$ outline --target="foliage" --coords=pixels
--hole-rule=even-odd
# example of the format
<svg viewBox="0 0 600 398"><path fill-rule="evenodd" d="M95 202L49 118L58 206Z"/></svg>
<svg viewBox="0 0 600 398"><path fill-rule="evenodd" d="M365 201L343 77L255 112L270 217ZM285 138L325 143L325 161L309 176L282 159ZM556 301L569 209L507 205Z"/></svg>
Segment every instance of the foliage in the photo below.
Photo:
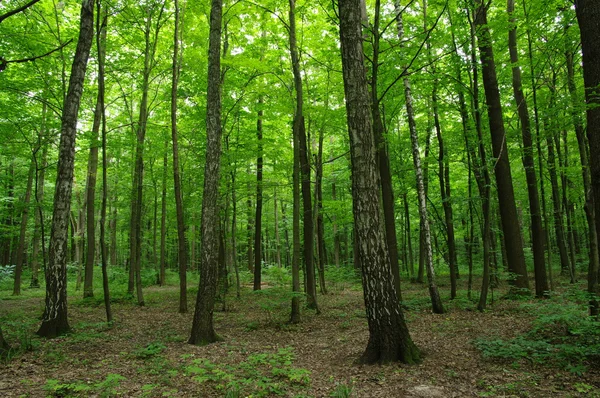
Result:
<svg viewBox="0 0 600 398"><path fill-rule="evenodd" d="M105 379L96 383L85 383L81 381L64 382L54 379L48 379L44 388L50 397L84 397L94 395L105 398L113 397L117 395L117 388L124 379L126 378L118 374L111 374L113 373L107 375Z"/></svg>
<svg viewBox="0 0 600 398"><path fill-rule="evenodd" d="M515 361L524 360L539 364L545 364L566 369L573 373L580 374L586 371L589 361L600 361L600 329L595 318L587 316L584 309L574 304L568 305L561 303L552 303L540 308L536 306L538 314L529 332L511 339L486 339L482 338L475 340L475 346L480 349L485 357L496 358ZM524 309L529 308L525 304Z"/></svg>
<svg viewBox="0 0 600 398"><path fill-rule="evenodd" d="M284 395L288 389L297 389L310 384L310 372L306 369L294 367L293 363L295 356L291 347L284 347L273 353L257 353L249 355L246 360L234 365L225 365L217 364L205 359L194 360L193 364L185 367L186 373L193 376L193 380L200 383L213 383L217 390L226 392L226 396L236 397L241 396L251 396L260 397L272 395Z"/></svg>
<svg viewBox="0 0 600 398"><path fill-rule="evenodd" d="M161 354L167 347L163 344L159 342L153 342L144 347L137 350L133 353L137 358L142 359L146 359L154 357Z"/></svg>

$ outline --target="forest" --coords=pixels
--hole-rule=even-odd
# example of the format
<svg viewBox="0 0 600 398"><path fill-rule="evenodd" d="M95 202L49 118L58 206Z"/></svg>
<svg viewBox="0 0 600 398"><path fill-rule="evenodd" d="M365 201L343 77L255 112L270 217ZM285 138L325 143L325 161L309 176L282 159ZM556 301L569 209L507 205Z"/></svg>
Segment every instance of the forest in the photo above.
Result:
<svg viewBox="0 0 600 398"><path fill-rule="evenodd" d="M495 397L600 397L600 220L600 94L600 3L596 0L199 0L6 0L0 6L0 397Z"/></svg>

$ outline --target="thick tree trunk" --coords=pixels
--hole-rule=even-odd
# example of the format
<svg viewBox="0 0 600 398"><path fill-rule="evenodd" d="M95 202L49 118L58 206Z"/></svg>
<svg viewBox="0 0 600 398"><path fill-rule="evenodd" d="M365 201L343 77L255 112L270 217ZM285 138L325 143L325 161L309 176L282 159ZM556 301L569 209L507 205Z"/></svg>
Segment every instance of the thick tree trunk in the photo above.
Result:
<svg viewBox="0 0 600 398"><path fill-rule="evenodd" d="M188 343L198 345L205 345L219 340L213 325L213 312L218 279L219 235L219 208L218 203L221 147L221 86L220 75L222 0L211 0L208 65L207 122L207 139L204 190L202 208L202 219L201 223L202 245L199 288L196 303L191 335Z"/></svg>
<svg viewBox="0 0 600 398"><path fill-rule="evenodd" d="M578 144L579 153L582 170L582 177L584 189L585 201L584 207L588 229L589 258L588 269L588 294L595 295L598 291L598 278L600 266L598 247L598 241L596 229L596 222L594 208L594 201L591 183L588 154L588 144L586 140L584 127L580 116L577 110L578 103L576 85L575 87L573 52L568 47L565 52L567 67L568 88L571 96L572 108L572 117ZM593 297L590 300L590 315L594 316L600 314L600 303L597 298Z"/></svg>
<svg viewBox="0 0 600 398"><path fill-rule="evenodd" d="M362 270L364 296L370 335L367 347L361 358L362 363L382 363L394 361L409 363L418 362L420 357L418 349L411 340L402 312L393 280L393 276L381 219L378 192L379 179L376 163L376 154L369 111L369 100L363 56L360 5L359 0L344 0L339 2L340 32L343 72L351 153L353 205L358 254Z"/></svg>
<svg viewBox="0 0 600 398"><path fill-rule="evenodd" d="M543 297L548 294L549 288L546 273L544 246L544 235L542 224L542 218L537 186L537 181L534 163L533 152L533 146L531 134L531 126L527 104L523 91L520 66L518 64L517 37L517 29L516 21L513 15L514 9L514 0L508 0L507 5L507 12L509 16L510 26L508 36L509 49L512 66L512 81L514 97L518 112L521 128L523 147L522 161L526 176L529 201L530 206L531 228L532 247L533 253L536 297Z"/></svg>
<svg viewBox="0 0 600 398"><path fill-rule="evenodd" d="M67 281L66 274L68 229L73 179L76 132L78 113L88 59L93 37L93 17L94 13L92 0L83 0L81 9L79 38L73 61L66 100L63 107L56 186L54 200L52 226L49 249L49 262L46 272L46 289L45 308L42 318L42 322L37 334L43 337L52 338L69 331L67 311Z"/></svg>
<svg viewBox="0 0 600 398"><path fill-rule="evenodd" d="M314 214L316 241L316 251L318 254L316 263L318 268L320 290L321 294L327 294L325 275L326 254L325 245L323 214L323 208L322 204L323 198L322 191L323 169L323 142L324 138L323 131L323 127L319 131L319 136L318 145L315 168L316 169L315 192ZM326 99L325 104L325 108L328 109L328 100Z"/></svg>
<svg viewBox="0 0 600 398"><path fill-rule="evenodd" d="M517 293L529 293L529 285L522 243L522 239L515 202L512 178L500 99L490 32L487 26L487 9L482 0L476 0L475 23L477 30L478 41L485 93L488 110L488 118L495 162L495 174L504 241L506 246L509 271L516 276L509 281Z"/></svg>
<svg viewBox="0 0 600 398"><path fill-rule="evenodd" d="M587 110L587 135L590 151L595 156L590 156L590 169L591 185L593 196L594 215L600 214L600 157L596 155L600 153L600 105L600 50L597 43L600 32L600 3L593 0L576 0L575 4L577 17L580 30L583 58L583 72ZM598 295L598 274L594 275L588 275L588 290L595 290L593 294ZM600 222L596 222L596 239L600 238ZM591 310L598 313L598 302Z"/></svg>

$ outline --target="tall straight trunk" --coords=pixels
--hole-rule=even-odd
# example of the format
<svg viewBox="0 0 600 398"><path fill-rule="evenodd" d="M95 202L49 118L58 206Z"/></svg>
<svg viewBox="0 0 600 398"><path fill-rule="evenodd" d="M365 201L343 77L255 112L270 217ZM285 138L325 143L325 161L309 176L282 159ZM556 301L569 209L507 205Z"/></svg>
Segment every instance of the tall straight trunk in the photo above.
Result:
<svg viewBox="0 0 600 398"><path fill-rule="evenodd" d="M319 313L319 308L317 303L313 248L313 214L311 192L310 169L310 165L308 157L308 148L303 111L303 93L302 80L296 40L295 0L289 0L289 32L290 54L294 78L294 86L296 93L296 106L294 118L294 134L298 137L302 200L303 200L303 227L304 249L304 259L306 283L307 303L308 308L314 309Z"/></svg>
<svg viewBox="0 0 600 398"><path fill-rule="evenodd" d="M562 152L561 141L561 136L566 134L566 129L561 131L557 131L553 136L556 152L556 158L560 172L559 176L560 186L559 190L560 194L560 202L561 210L564 215L564 233L565 243L569 260L569 268L568 273L570 277L570 283L575 283L575 263L576 263L572 230L571 207L570 202L568 199L568 188L571 183L565 173L565 170L568 166L568 152L565 144L565 152Z"/></svg>
<svg viewBox="0 0 600 398"><path fill-rule="evenodd" d="M588 230L589 259L588 268L588 292L592 296L590 300L590 315L594 316L600 314L600 303L597 298L593 297L598 291L598 277L600 266L594 207L594 201L591 183L591 179L588 154L588 144L586 140L584 127L580 116L577 110L578 106L577 92L575 83L573 53L571 49L567 47L565 53L567 68L568 89L571 97L572 109L572 118L576 135L582 171L582 176L585 202L584 207Z"/></svg>
<svg viewBox="0 0 600 398"><path fill-rule="evenodd" d="M317 152L315 169L316 169L315 193L314 216L315 221L316 243L317 252L318 254L317 263L319 278L320 292L327 295L327 291L325 279L325 270L326 258L323 214L323 207L322 203L323 199L322 191L323 169L323 139L324 141L323 127L319 131L318 148ZM328 109L328 100L326 99L325 104L325 108Z"/></svg>
<svg viewBox="0 0 600 398"><path fill-rule="evenodd" d="M378 94L379 54L379 46L381 35L380 28L380 0L376 0L373 29L373 46L371 80L371 110L373 123L372 127L373 131L377 155L377 164L380 176L381 192L384 219L385 233L392 269L395 286L401 301L400 275L398 253L398 249L395 216L393 186L389 159L386 142L384 136L385 130L380 109L380 99Z"/></svg>
<svg viewBox="0 0 600 398"><path fill-rule="evenodd" d="M222 4L222 0L211 0L208 65L207 120L207 139L205 173L201 228L202 245L199 288L196 303L191 335L188 343L198 345L205 345L219 340L213 325L213 311L218 280L219 235L219 209L218 202L221 146L221 86L220 75Z"/></svg>
<svg viewBox="0 0 600 398"><path fill-rule="evenodd" d="M529 293L529 284L522 243L522 239L514 196L514 192L503 118L497 79L490 31L487 25L487 9L482 0L475 0L475 25L477 29L478 42L483 79L493 151L493 155L496 160L495 165L495 176L501 217L503 236L507 251L508 270L516 277L510 281L515 293Z"/></svg>
<svg viewBox="0 0 600 398"><path fill-rule="evenodd" d="M530 118L526 100L523 92L520 66L518 64L517 37L517 27L514 15L514 0L508 0L507 4L510 26L508 36L509 49L512 66L512 81L514 97L518 112L521 128L523 147L522 162L525 170L530 209L532 246L533 254L536 298L544 297L548 293L549 289L546 273L544 246L544 240L541 211L537 186L537 181L534 163Z"/></svg>
<svg viewBox="0 0 600 398"><path fill-rule="evenodd" d="M338 228L337 217L335 213L332 216L333 231L334 247L334 260L336 268L339 268L340 264L340 256L341 246L339 233ZM334 202L337 201L336 189L336 185L335 180L332 184L332 199Z"/></svg>
<svg viewBox="0 0 600 398"><path fill-rule="evenodd" d="M117 259L117 211L118 213L117 206L117 196L116 192L113 194L111 202L112 210L111 218L109 222L110 238L110 265L117 265L118 260Z"/></svg>
<svg viewBox="0 0 600 398"><path fill-rule="evenodd" d="M7 169L7 203L5 212L6 216L2 223L5 225L8 231L3 238L2 245L2 249L1 257L2 265L12 265L11 254L13 235L12 237L13 232L12 228L14 224L14 160L11 160Z"/></svg>
<svg viewBox="0 0 600 398"><path fill-rule="evenodd" d="M563 216L561 206L561 201L558 180L558 176L556 170L556 161L554 141L553 137L550 135L555 133L554 129L555 125L550 114L546 116L546 127L548 130L546 136L547 152L547 164L551 185L551 194L554 216L554 224L556 239L556 243L559 250L559 254L561 263L561 274L566 275L571 274L571 267L566 244L563 221ZM555 102L555 91L551 88L550 99L550 108L554 110ZM553 81L557 80L554 73Z"/></svg>
<svg viewBox="0 0 600 398"><path fill-rule="evenodd" d="M73 179L76 132L78 113L88 59L93 37L93 17L94 13L92 0L82 0L79 37L73 61L67 94L63 109L57 171L57 178L54 199L53 214L49 250L49 262L46 272L46 289L45 308L42 318L42 322L37 334L42 337L52 338L69 331L67 308L67 281L66 274L68 229Z"/></svg>
<svg viewBox="0 0 600 398"><path fill-rule="evenodd" d="M372 130L371 118L362 44L362 31L360 5L360 0L339 1L340 33L344 84L351 153L353 209L358 255L362 271L362 277L365 304L369 329L369 340L365 351L359 360L364 363L383 363L397 361L414 364L420 360L420 353L412 341L404 318L393 279L392 271L380 213L379 191L379 175L376 164L376 153Z"/></svg>
<svg viewBox="0 0 600 398"><path fill-rule="evenodd" d="M235 168L231 172L231 184L232 190L231 194L232 202L232 213L231 232L230 236L231 240L231 245L230 243L232 258L232 264L235 272L236 282L236 294L237 298L240 298L240 282L238 261L237 246L237 201L235 183L235 175L236 171Z"/></svg>
<svg viewBox="0 0 600 398"><path fill-rule="evenodd" d="M262 95L260 95L258 100L257 133L258 153L257 155L256 190L257 199L256 197L255 219L254 223L255 227L254 242L254 290L261 290L261 277L262 273L261 260L261 252L262 215L263 199L263 121L263 111L264 99Z"/></svg>
<svg viewBox="0 0 600 398"><path fill-rule="evenodd" d="M412 229L411 225L409 208L406 191L403 196L404 207L405 221L406 238L408 251L408 256L409 270L411 278L414 282L415 275L414 262L413 256L412 241Z"/></svg>
<svg viewBox="0 0 600 398"><path fill-rule="evenodd" d="M96 235L95 231L96 227L96 209L95 204L99 146L101 145L99 141L99 135L102 112L99 101L100 92L98 91L90 141L90 146L87 171L86 190L86 236L87 242L86 247L84 287L83 292L83 298L94 297L93 286L93 277L95 258Z"/></svg>
<svg viewBox="0 0 600 398"><path fill-rule="evenodd" d="M427 210L425 187L423 177L423 173L421 165L420 150L413 106L413 99L410 81L407 76L403 78L404 92L404 96L406 105L412 150L413 160L416 178L420 219L423 233L424 265L427 275L429 292L432 304L432 309L434 313L441 314L445 312L438 290L436 283L429 221ZM395 12L397 16L397 34L400 41L402 41L404 36L404 30L399 0L395 0Z"/></svg>
<svg viewBox="0 0 600 398"><path fill-rule="evenodd" d="M147 14L145 19L146 23L144 27L145 48L144 51L144 66L142 78L142 96L140 104L140 111L137 125L135 153L135 165L133 181L131 207L130 238L130 267L133 272L137 299L139 306L144 306L144 302L141 279L141 253L142 239L141 232L142 214L144 163L144 152L146 129L148 117L148 93L149 89L150 75L155 63L154 55L155 55L161 18L164 10L164 4L161 4L154 33L154 37L152 37L152 23L154 15L154 9L150 6L145 10Z"/></svg>
<svg viewBox="0 0 600 398"><path fill-rule="evenodd" d="M247 268L249 272L254 273L254 265L253 242L253 238L254 234L253 230L254 228L253 224L254 222L252 213L252 201L250 193L251 191L251 185L249 181L247 184L247 195L248 195L246 203L247 226L246 230L247 238ZM248 174L250 172L248 169Z"/></svg>
<svg viewBox="0 0 600 398"><path fill-rule="evenodd" d="M282 265L281 260L281 247L280 242L279 221L279 217L277 203L277 189L278 188L274 187L273 194L273 204L275 237L275 248L276 262L278 267L281 268Z"/></svg>
<svg viewBox="0 0 600 398"><path fill-rule="evenodd" d="M592 0L576 0L575 5L577 18L580 30L583 59L583 72L587 110L586 114L587 120L587 136L589 144L590 153L595 155L600 153L600 101L600 49L597 44L597 39L600 35L600 27L598 23L600 19L600 3ZM600 214L600 156L590 156L590 172L594 214ZM596 288L592 294L598 295L598 274L594 275L588 275L588 290ZM596 222L596 238L600 238L600 222ZM592 312L598 312L598 302L591 308Z"/></svg>
<svg viewBox="0 0 600 398"><path fill-rule="evenodd" d="M20 295L22 270L24 261L25 253L26 238L27 226L29 218L29 206L31 195L33 182L33 178L35 167L35 163L32 158L32 161L29 168L27 180L26 190L23 201L23 210L21 216L19 239L17 248L13 295Z"/></svg>
<svg viewBox="0 0 600 398"><path fill-rule="evenodd" d="M176 207L178 246L178 266L180 286L179 307L179 313L187 313L187 252L185 236L185 222L181 182L180 172L178 142L177 119L177 92L180 70L180 52L179 48L180 36L180 12L178 0L174 0L175 12L174 34L173 41L174 45L172 63L171 111L171 134L173 153L173 166L174 188ZM194 238L190 242L194 245Z"/></svg>
<svg viewBox="0 0 600 398"><path fill-rule="evenodd" d="M46 269L45 248L45 233L44 228L43 205L45 174L47 163L48 144L43 144L41 159L39 164L36 159L36 168L35 187L34 192L36 205L35 206L35 225L32 252L31 269L31 282L30 286L33 288L39 288L39 259L40 245L42 250L42 263ZM46 132L46 117L47 107L45 103L43 106L43 113L42 132Z"/></svg>
<svg viewBox="0 0 600 398"><path fill-rule="evenodd" d="M112 315L107 268L108 264L107 254L105 225L106 225L108 181L107 178L107 165L108 161L106 149L106 138L107 134L105 109L104 102L105 89L104 76L106 31L107 17L106 6L102 13L101 0L96 0L96 8L98 17L96 24L96 45L98 53L98 101L100 109L102 124L101 142L102 150L102 194L100 224L100 242L101 264L103 287L105 310L108 324L112 323Z"/></svg>
<svg viewBox="0 0 600 398"><path fill-rule="evenodd" d="M169 140L165 139L165 149L163 157L163 170L161 196L161 226L160 249L159 271L158 276L158 283L160 286L164 286L166 282L166 250L167 216L167 177L168 157L167 153L169 144Z"/></svg>

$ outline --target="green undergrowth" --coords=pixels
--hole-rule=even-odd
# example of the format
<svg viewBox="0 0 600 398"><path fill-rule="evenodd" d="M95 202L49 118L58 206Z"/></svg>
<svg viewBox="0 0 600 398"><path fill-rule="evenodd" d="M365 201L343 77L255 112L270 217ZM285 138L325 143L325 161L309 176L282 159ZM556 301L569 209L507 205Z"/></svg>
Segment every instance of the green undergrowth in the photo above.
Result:
<svg viewBox="0 0 600 398"><path fill-rule="evenodd" d="M484 357L501 359L511 361L516 368L523 362L527 362L561 368L580 375L587 371L590 365L597 366L600 362L600 321L588 315L586 295L569 289L564 295L556 295L549 300L523 303L519 306L519 310L534 317L530 328L527 332L510 339L490 338L479 338L474 341L475 346L481 351Z"/></svg>
<svg viewBox="0 0 600 398"><path fill-rule="evenodd" d="M44 389L48 397L61 397L65 398L76 397L85 397L94 396L104 398L113 397L117 396L119 384L126 379L126 378L118 374L111 374L113 373L107 375L104 380L97 382L69 381L62 381L55 379L48 379L44 387Z"/></svg>
<svg viewBox="0 0 600 398"><path fill-rule="evenodd" d="M310 371L293 366L295 358L293 347L279 348L276 352L259 353L249 354L246 359L235 364L218 364L206 359L193 360L191 364L185 366L185 374L191 377L197 383L209 385L227 397L262 397L276 395L288 395L292 393L296 394L307 388L311 384Z"/></svg>

